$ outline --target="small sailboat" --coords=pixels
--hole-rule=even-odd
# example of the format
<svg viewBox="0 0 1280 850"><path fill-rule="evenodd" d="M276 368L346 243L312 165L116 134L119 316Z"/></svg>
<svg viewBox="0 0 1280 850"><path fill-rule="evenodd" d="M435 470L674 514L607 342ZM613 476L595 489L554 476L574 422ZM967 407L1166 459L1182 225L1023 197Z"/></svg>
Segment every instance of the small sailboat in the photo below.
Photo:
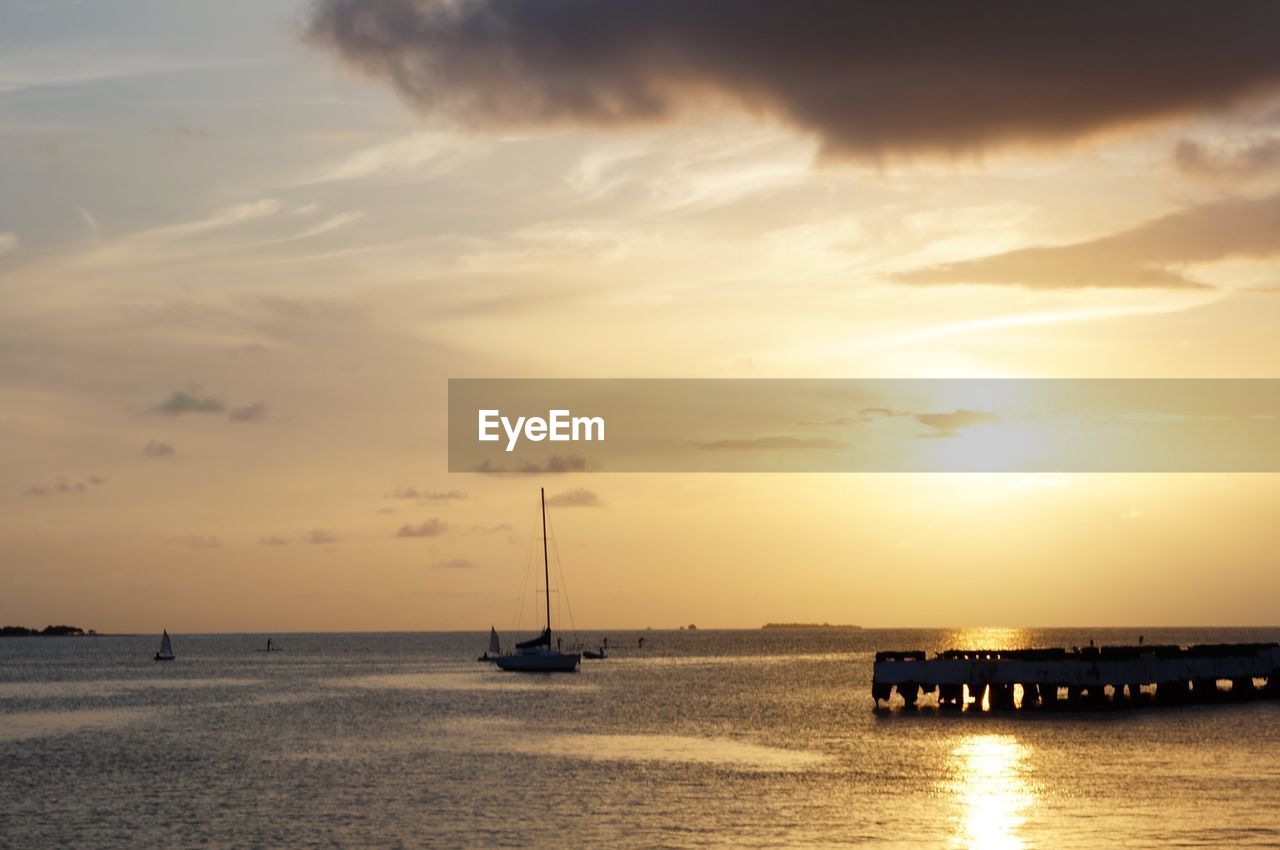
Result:
<svg viewBox="0 0 1280 850"><path fill-rule="evenodd" d="M488 650L476 659L482 662L496 663L501 654L501 650L499 638L495 628L491 626L491 630Z"/></svg>
<svg viewBox="0 0 1280 850"><path fill-rule="evenodd" d="M171 640L166 630L164 630L162 636L161 644L159 650L154 657L154 661L171 661L176 659L172 648Z"/></svg>
<svg viewBox="0 0 1280 850"><path fill-rule="evenodd" d="M546 592L546 627L537 637L516 644L516 652L498 656L496 665L504 671L527 672L575 672L582 657L577 653L564 653L553 649L550 604L549 567L546 527L545 489L540 491L541 502L544 560L544 588Z"/></svg>
<svg viewBox="0 0 1280 850"><path fill-rule="evenodd" d="M602 646L597 650L583 650L582 655L585 659L600 660L607 658L606 649Z"/></svg>

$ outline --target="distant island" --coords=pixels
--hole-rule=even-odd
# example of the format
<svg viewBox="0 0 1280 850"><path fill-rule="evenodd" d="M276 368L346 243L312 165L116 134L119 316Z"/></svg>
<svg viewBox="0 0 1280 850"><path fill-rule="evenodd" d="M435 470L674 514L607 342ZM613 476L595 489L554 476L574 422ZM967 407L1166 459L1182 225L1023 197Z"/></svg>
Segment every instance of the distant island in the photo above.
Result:
<svg viewBox="0 0 1280 850"><path fill-rule="evenodd" d="M26 627L9 625L0 627L0 637L17 637L40 636L44 637L55 636L85 636L96 635L95 631L91 629L87 631L79 627L64 625L48 625L42 630L31 629Z"/></svg>
<svg viewBox="0 0 1280 850"><path fill-rule="evenodd" d="M774 629L783 630L787 629L798 630L825 629L843 629L848 630L862 628L858 625L822 623L802 623L794 622L792 623L766 623L761 629Z"/></svg>

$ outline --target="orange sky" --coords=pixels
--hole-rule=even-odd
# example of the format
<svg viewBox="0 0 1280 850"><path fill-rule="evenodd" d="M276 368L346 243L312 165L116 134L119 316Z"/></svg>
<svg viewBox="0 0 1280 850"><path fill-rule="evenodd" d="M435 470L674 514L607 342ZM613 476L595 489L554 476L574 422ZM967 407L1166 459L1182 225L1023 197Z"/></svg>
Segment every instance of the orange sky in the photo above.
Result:
<svg viewBox="0 0 1280 850"><path fill-rule="evenodd" d="M793 88L784 62L732 73L731 57L755 43L747 29L715 35L662 1L648 13L631 65L551 64L517 55L536 95L567 79L608 104L640 85L664 108L601 117L555 101L476 108L503 78L462 67L503 43L480 42L457 54L430 43L343 40L336 15L364 4L242 3L222 10L139 6L20 9L0 41L0 187L0 622L38 626L60 621L112 631L513 628L537 516L537 487L572 504L551 509L568 591L579 627L755 626L770 620L827 620L872 626L1274 624L1279 483L1270 475L448 475L444 401L449 377L1275 377L1280 357L1280 105L1270 53L1254 54L1245 13L1240 30L1180 3L1173 18L1244 61L1202 81L1174 69L1158 44L1141 53L1151 70L1105 108L1041 122L993 97L962 122L942 122L926 98L905 118L844 109L858 91L836 88L817 106ZM1073 76L1068 47L1046 42L1044 65L1025 82L1086 97L1107 81ZM550 39L571 28L586 0L564 0L560 19L519 23ZM428 56L430 99L391 71ZM990 67L954 62L1000 81L1030 59L1013 51ZM639 48L656 32L680 48L667 67ZM1124 37L1099 43L1097 62L1122 69ZM870 61L858 72L902 86L901 66ZM946 68L917 67L924 81L946 79Z"/></svg>

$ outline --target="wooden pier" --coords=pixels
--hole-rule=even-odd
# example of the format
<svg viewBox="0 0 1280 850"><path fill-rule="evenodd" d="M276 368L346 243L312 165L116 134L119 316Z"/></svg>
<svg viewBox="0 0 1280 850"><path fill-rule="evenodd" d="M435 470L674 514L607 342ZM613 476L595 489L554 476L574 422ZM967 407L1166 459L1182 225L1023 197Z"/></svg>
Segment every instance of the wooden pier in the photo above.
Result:
<svg viewBox="0 0 1280 850"><path fill-rule="evenodd" d="M928 658L924 651L885 651L876 653L872 690L877 707L890 704L895 691L907 708L917 707L922 696L935 694L938 708L954 710L1018 710L1045 709L1100 710L1109 708L1280 699L1280 643L1257 644L1156 645L1000 650L949 650Z"/></svg>

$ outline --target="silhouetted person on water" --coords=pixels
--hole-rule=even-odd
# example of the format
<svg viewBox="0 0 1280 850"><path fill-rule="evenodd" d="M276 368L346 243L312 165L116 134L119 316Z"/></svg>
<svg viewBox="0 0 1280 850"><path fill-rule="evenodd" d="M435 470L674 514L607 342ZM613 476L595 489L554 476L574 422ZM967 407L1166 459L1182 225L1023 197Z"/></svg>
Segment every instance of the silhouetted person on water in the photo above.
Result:
<svg viewBox="0 0 1280 850"><path fill-rule="evenodd" d="M272 639L269 638L267 644L267 650L268 652L272 651Z"/></svg>
<svg viewBox="0 0 1280 850"><path fill-rule="evenodd" d="M561 651L562 639L563 638L557 637L557 652Z"/></svg>
<svg viewBox="0 0 1280 850"><path fill-rule="evenodd" d="M645 637L641 636L638 641L638 647L642 649L643 649L645 641Z"/></svg>

